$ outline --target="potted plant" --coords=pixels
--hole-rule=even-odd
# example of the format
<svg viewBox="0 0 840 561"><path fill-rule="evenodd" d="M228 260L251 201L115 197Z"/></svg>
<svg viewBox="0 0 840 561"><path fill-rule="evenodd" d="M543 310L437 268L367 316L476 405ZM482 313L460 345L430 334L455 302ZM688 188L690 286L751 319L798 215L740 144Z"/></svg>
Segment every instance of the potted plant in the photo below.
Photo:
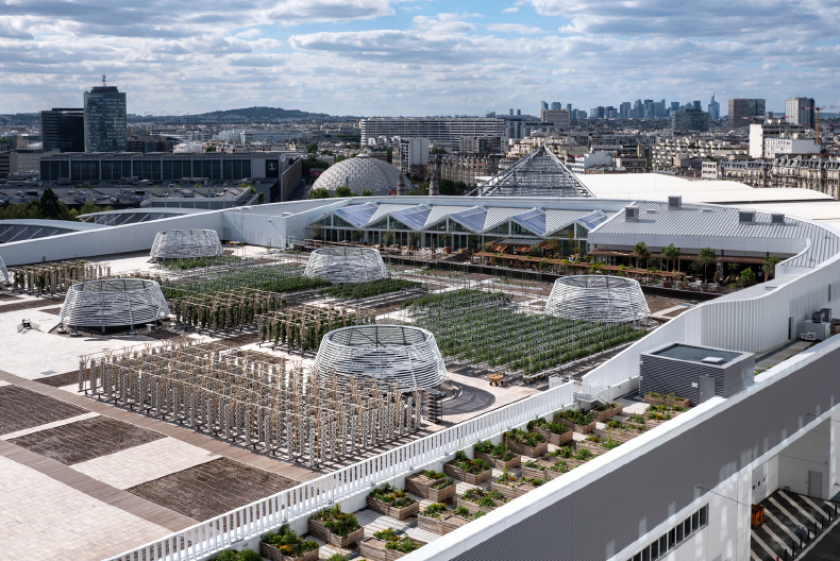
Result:
<svg viewBox="0 0 840 561"><path fill-rule="evenodd" d="M384 486L375 488L366 498L367 506L377 512L398 520L402 520L411 516L416 515L419 511L419 503L411 497L404 491L393 488L387 482Z"/></svg>
<svg viewBox="0 0 840 561"><path fill-rule="evenodd" d="M288 525L284 525L275 533L270 533L263 537L260 543L260 555L270 561L316 561L319 557L319 545L313 541L307 541L297 535Z"/></svg>
<svg viewBox="0 0 840 561"><path fill-rule="evenodd" d="M526 432L519 429L514 429L504 433L503 440L512 451L519 454L535 458L547 453L547 443L545 438L540 434L536 432Z"/></svg>
<svg viewBox="0 0 840 561"><path fill-rule="evenodd" d="M444 472L448 475L466 482L472 485L478 485L483 482L488 481L492 476L492 467L487 461L480 459L471 459L462 451L457 451L455 459L444 464Z"/></svg>
<svg viewBox="0 0 840 561"><path fill-rule="evenodd" d="M447 254L451 254L452 250L451 241L452 243L453 236L450 232L445 232L440 235L440 238L444 245L444 252Z"/></svg>
<svg viewBox="0 0 840 561"><path fill-rule="evenodd" d="M407 477L405 485L407 491L438 503L442 503L454 497L456 493L456 484L453 478L445 475L445 473L429 470L423 472L417 473Z"/></svg>
<svg viewBox="0 0 840 561"><path fill-rule="evenodd" d="M322 510L309 519L308 524L309 532L316 537L326 542L345 549L364 538L364 530L358 523L355 517L351 514L344 514L337 504L333 507Z"/></svg>
<svg viewBox="0 0 840 561"><path fill-rule="evenodd" d="M561 446L573 441L573 431L566 423L550 422L538 417L528 423L527 428L529 432L534 431L543 436L549 444L556 446Z"/></svg>
<svg viewBox="0 0 840 561"><path fill-rule="evenodd" d="M392 528L388 528L377 532L372 537L361 542L360 547L362 556L374 561L394 561L423 546L425 542L414 540L407 536L399 537Z"/></svg>
<svg viewBox="0 0 840 561"><path fill-rule="evenodd" d="M590 411L590 412L597 422L605 422L622 413L623 411L623 405L616 403L610 403L596 407Z"/></svg>
<svg viewBox="0 0 840 561"><path fill-rule="evenodd" d="M469 490L457 498L457 507L466 507L471 515L480 512L487 513L504 504L509 500L497 490L488 490L479 488L475 488Z"/></svg>
<svg viewBox="0 0 840 561"><path fill-rule="evenodd" d="M494 446L488 441L479 442L474 445L474 453L475 457L485 460L491 464L495 469L505 470L514 468L520 466L521 462L521 456L514 455L508 448L503 441Z"/></svg>

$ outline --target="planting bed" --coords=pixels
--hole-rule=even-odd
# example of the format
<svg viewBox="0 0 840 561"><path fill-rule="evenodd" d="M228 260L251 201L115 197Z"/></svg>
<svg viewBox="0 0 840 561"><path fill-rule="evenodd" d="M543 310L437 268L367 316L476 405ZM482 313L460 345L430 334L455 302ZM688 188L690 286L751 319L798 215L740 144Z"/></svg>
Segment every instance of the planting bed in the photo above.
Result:
<svg viewBox="0 0 840 561"><path fill-rule="evenodd" d="M399 520L403 520L418 514L420 504L401 490L395 489L386 483L384 486L378 488L366 497L366 503L368 508L392 518Z"/></svg>
<svg viewBox="0 0 840 561"><path fill-rule="evenodd" d="M444 464L444 473L472 485L478 485L492 478L492 467L485 461L480 459L470 460L463 451L459 451L455 459Z"/></svg>
<svg viewBox="0 0 840 561"><path fill-rule="evenodd" d="M406 491L437 503L442 503L454 498L456 491L456 484L453 479L440 472L428 471L407 476L405 484Z"/></svg>
<svg viewBox="0 0 840 561"><path fill-rule="evenodd" d="M434 333L443 355L478 363L486 362L489 368L502 367L527 374L534 374L643 337L647 332L625 325L608 327L591 323L558 318L553 316L523 313L508 307L509 297L496 293L489 293L476 290L458 290L416 299L411 305L416 324Z"/></svg>
<svg viewBox="0 0 840 561"><path fill-rule="evenodd" d="M0 386L0 434L7 434L88 413L85 409L71 405L45 395L12 385Z"/></svg>
<svg viewBox="0 0 840 561"><path fill-rule="evenodd" d="M208 519L297 485L297 481L257 469L226 458L220 458L134 487L128 491L150 501L200 521Z"/></svg>
<svg viewBox="0 0 840 561"><path fill-rule="evenodd" d="M12 440L10 442L36 453L68 465L74 464L114 453L163 438L162 434L109 418L103 417L95 417L32 433Z"/></svg>
<svg viewBox="0 0 840 561"><path fill-rule="evenodd" d="M622 413L623 411L623 405L616 403L611 403L591 410L590 413L597 422L605 422Z"/></svg>
<svg viewBox="0 0 840 561"><path fill-rule="evenodd" d="M485 460L493 467L500 470L507 470L512 469L521 465L521 456L513 454L503 442L495 446L488 441L479 442L474 445L474 454L475 458Z"/></svg>
<svg viewBox="0 0 840 561"><path fill-rule="evenodd" d="M526 433L518 429L514 429L505 433L503 438L505 443L512 452L522 455L534 458L542 456L548 452L548 444L543 436L535 432Z"/></svg>
<svg viewBox="0 0 840 561"><path fill-rule="evenodd" d="M508 500L503 494L496 490L487 490L477 488L468 490L464 495L458 497L456 502L458 507L465 507L472 516L479 512L487 513L499 507L508 502Z"/></svg>

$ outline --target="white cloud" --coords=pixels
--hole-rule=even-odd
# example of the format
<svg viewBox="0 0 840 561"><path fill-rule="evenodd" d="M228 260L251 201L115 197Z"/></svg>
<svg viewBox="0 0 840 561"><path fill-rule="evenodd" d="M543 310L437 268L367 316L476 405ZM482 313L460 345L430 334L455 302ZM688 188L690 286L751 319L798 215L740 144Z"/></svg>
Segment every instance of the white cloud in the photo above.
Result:
<svg viewBox="0 0 840 561"><path fill-rule="evenodd" d="M509 7L502 10L502 13L515 13L519 12L519 7L515 6L511 7Z"/></svg>
<svg viewBox="0 0 840 561"><path fill-rule="evenodd" d="M539 27L513 23L504 23L500 24L489 24L486 26L487 30L505 33L514 33L523 35L527 35L545 33L545 31Z"/></svg>

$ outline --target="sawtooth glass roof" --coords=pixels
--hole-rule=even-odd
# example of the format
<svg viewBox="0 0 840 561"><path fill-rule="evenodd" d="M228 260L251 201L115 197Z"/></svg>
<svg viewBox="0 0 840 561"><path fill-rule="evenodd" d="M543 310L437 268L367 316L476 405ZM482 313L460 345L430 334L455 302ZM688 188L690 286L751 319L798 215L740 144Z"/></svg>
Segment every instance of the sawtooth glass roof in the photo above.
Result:
<svg viewBox="0 0 840 561"><path fill-rule="evenodd" d="M520 196L537 197L592 197L592 192L544 145L535 151L521 159L507 170L495 176L472 191L470 195L498 197Z"/></svg>

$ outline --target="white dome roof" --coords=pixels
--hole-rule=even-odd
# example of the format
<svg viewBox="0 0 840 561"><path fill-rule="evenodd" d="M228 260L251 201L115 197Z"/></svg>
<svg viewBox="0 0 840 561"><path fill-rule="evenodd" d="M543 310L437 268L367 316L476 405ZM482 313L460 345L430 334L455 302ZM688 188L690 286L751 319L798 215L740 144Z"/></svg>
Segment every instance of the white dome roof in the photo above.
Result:
<svg viewBox="0 0 840 561"><path fill-rule="evenodd" d="M313 189L324 188L333 191L340 186L348 186L354 193L359 194L365 189L370 190L374 196L387 195L390 189L395 189L399 181L400 170L384 161L362 155L344 160L328 168L314 183Z"/></svg>

